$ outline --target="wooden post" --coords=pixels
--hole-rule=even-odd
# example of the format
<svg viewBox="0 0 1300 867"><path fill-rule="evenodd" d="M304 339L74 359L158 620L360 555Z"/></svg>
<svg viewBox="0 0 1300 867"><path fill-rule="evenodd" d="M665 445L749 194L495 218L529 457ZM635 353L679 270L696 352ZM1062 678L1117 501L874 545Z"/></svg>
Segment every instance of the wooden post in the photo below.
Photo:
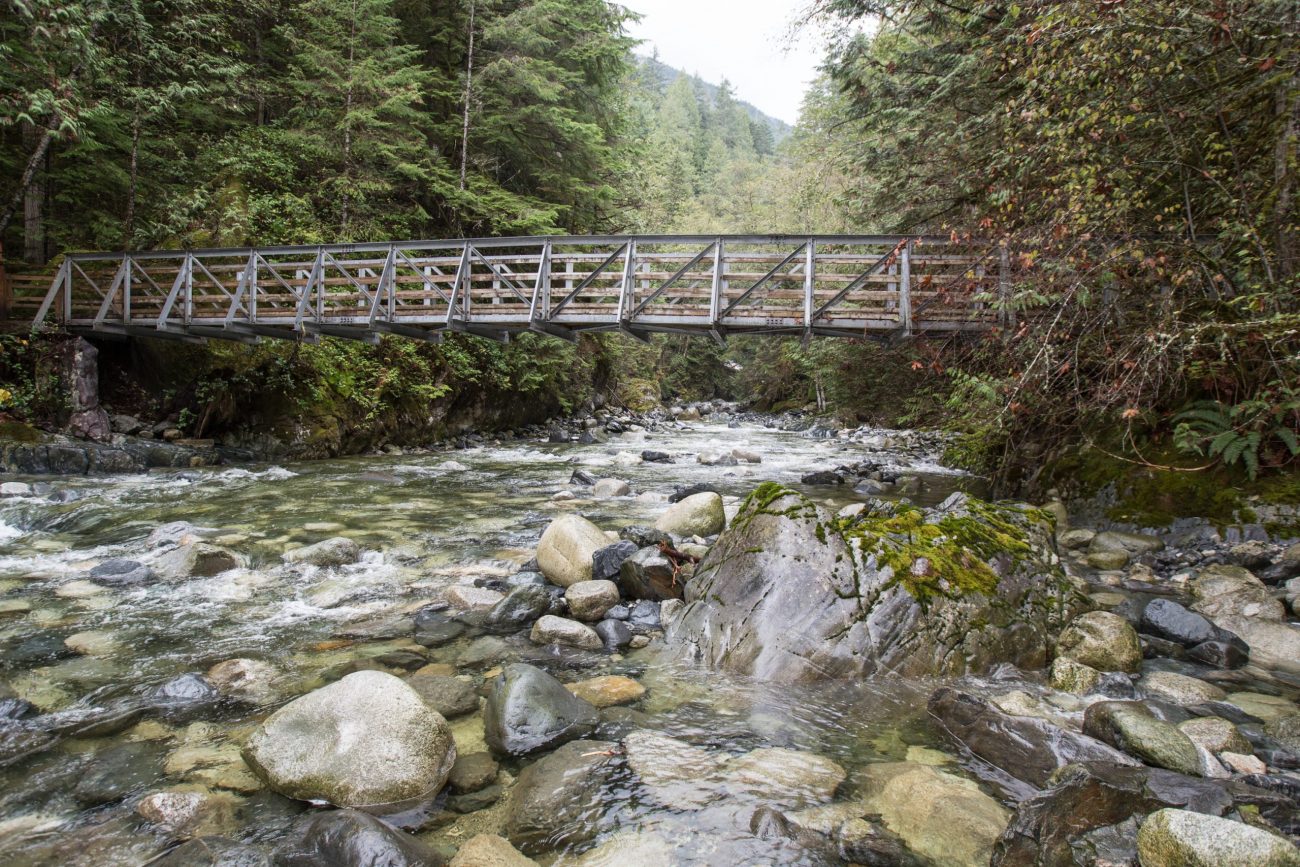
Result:
<svg viewBox="0 0 1300 867"><path fill-rule="evenodd" d="M815 240L809 237L806 248L806 253L804 283L804 313L805 337L811 334L814 299Z"/></svg>
<svg viewBox="0 0 1300 867"><path fill-rule="evenodd" d="M912 304L910 292L911 285L910 261L913 242L909 240L904 246L901 252L899 280L899 324L905 337L912 336Z"/></svg>

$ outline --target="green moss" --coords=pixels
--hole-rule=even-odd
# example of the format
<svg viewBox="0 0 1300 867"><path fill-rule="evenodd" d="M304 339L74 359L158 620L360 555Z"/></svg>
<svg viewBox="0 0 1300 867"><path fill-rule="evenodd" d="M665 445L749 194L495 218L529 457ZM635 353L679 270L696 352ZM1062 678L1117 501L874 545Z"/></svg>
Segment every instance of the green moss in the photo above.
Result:
<svg viewBox="0 0 1300 867"><path fill-rule="evenodd" d="M34 443L41 442L44 437L41 431L27 424L16 422L6 421L0 423L0 440L27 443Z"/></svg>
<svg viewBox="0 0 1300 867"><path fill-rule="evenodd" d="M937 522L927 522L924 510L903 503L886 503L851 517L822 521L815 505L807 498L777 483L767 481L754 490L742 504L732 529L742 530L759 514L817 521L813 532L824 545L833 533L839 536L853 555L851 565L855 573L874 558L874 568L889 568L893 576L888 586L902 585L922 606L937 598L960 598L972 593L992 596L1001 580L989 561L1009 555L1015 563L1032 552L1026 527L1027 521L1052 526L1052 517L1041 510L989 504L970 498L966 514L941 516ZM773 505L788 495L792 502L786 508L774 509Z"/></svg>
<svg viewBox="0 0 1300 867"><path fill-rule="evenodd" d="M1300 471L1293 471L1288 473L1267 477L1257 483L1253 492L1257 494L1262 500L1268 503L1286 505L1300 505Z"/></svg>
<svg viewBox="0 0 1300 867"><path fill-rule="evenodd" d="M855 519L838 522L840 532L862 556L874 556L879 566L888 566L894 574L890 586L902 585L912 597L923 605L936 598L960 598L973 593L993 595L1001 579L988 562L999 556L1009 555L1017 562L1032 551L1025 530L1011 515L1051 522L1048 516L1028 514L1040 510L1022 510L996 506L971 499L967 515L945 515L936 523L928 523L921 509L905 506L897 509L895 515L864 514Z"/></svg>
<svg viewBox="0 0 1300 867"><path fill-rule="evenodd" d="M1229 484L1216 473L1204 472L1184 472L1153 469L1130 480L1125 495L1106 513L1112 520L1132 522L1141 526L1157 527L1170 525L1177 517L1196 516L1221 525L1236 522L1243 507L1241 491Z"/></svg>

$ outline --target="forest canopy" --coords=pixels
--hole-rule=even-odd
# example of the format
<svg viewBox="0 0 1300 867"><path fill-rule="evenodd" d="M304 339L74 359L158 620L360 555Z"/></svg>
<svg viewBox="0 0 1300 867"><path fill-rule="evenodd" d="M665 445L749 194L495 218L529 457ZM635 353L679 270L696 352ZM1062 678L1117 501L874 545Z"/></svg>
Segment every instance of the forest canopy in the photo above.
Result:
<svg viewBox="0 0 1300 867"><path fill-rule="evenodd" d="M5 0L0 25L0 237L8 263L45 263L66 250L562 232L937 233L984 239L1010 253L1017 329L978 341L922 340L889 350L866 342L734 341L727 347L672 337L649 349L588 337L579 353L608 367L605 378L651 371L666 397L728 395L897 423L937 421L975 433L991 456L1025 439L1062 445L1119 433L1125 449L1151 436L1248 471L1291 464L1300 448L1300 231L1296 207L1300 133L1300 8L1289 0L1035 0L962 4L938 0L820 0L790 10L835 35L793 130L741 102L726 82L707 83L636 53L626 8L599 0L47 0ZM452 368L437 348L396 351L349 347L386 384ZM576 357L563 347L547 355L553 371L520 378L554 391ZM298 374L329 377L334 361Z"/></svg>

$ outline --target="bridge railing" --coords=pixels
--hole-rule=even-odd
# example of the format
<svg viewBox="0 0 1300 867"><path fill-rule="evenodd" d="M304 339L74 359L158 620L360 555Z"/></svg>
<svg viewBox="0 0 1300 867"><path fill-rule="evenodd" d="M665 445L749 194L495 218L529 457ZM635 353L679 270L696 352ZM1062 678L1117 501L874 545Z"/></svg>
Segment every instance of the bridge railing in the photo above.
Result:
<svg viewBox="0 0 1300 867"><path fill-rule="evenodd" d="M786 333L881 336L929 331L982 330L998 323L998 293L1005 293L1005 254L986 243L918 236L665 236L659 235L465 239L322 246L73 254L65 256L32 319L36 327L52 322L96 332L193 340L215 337L251 341L263 335L307 340L321 334L375 340L384 332L433 339L448 329L498 337L529 329L568 338L583 330L622 330L641 337L652 331L727 333ZM23 295L22 313L30 311L31 295Z"/></svg>

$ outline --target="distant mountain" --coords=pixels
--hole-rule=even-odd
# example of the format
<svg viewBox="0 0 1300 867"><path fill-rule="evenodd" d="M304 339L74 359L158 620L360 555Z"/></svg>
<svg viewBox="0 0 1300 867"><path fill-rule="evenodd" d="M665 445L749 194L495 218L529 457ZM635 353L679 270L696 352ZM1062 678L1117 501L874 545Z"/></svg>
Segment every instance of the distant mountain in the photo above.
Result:
<svg viewBox="0 0 1300 867"><path fill-rule="evenodd" d="M720 85L705 81L698 76L668 65L653 57L637 54L636 59L649 79L659 81L661 92L680 75L685 74L710 101L716 100ZM791 125L779 119L766 114L750 103L736 97L736 102L741 105L752 120L766 124L772 133L774 143L778 144L792 132Z"/></svg>

